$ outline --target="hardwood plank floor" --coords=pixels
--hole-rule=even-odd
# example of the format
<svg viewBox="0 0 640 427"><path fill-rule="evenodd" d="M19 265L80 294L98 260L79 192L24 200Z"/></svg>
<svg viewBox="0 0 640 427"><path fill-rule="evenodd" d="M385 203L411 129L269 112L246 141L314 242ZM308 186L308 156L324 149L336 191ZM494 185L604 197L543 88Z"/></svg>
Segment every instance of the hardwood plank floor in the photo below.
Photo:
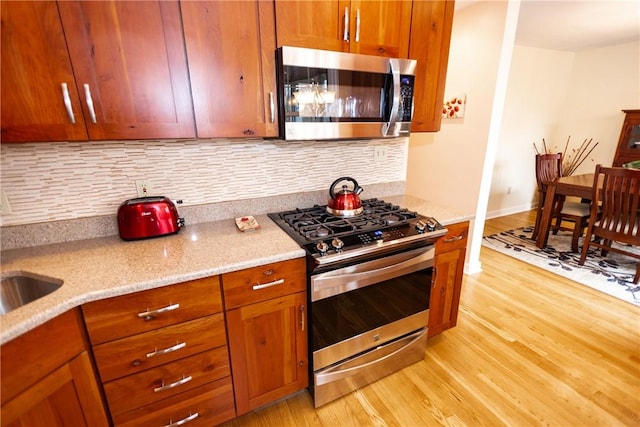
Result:
<svg viewBox="0 0 640 427"><path fill-rule="evenodd" d="M307 391L231 421L226 426L475 426L640 426L640 309L576 283L483 247L481 252L482 272L464 278L458 323L456 327L430 339L424 360L316 410ZM534 217L530 211L486 221L485 235L534 223Z"/></svg>

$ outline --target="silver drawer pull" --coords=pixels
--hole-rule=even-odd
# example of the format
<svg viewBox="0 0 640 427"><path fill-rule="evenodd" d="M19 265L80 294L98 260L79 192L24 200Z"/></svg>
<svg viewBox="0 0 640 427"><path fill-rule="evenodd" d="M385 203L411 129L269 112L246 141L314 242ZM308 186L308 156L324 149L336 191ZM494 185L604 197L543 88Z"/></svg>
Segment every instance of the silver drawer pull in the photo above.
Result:
<svg viewBox="0 0 640 427"><path fill-rule="evenodd" d="M457 236L445 239L444 240L445 243L453 242L458 241L463 239L463 235L459 235Z"/></svg>
<svg viewBox="0 0 640 427"><path fill-rule="evenodd" d="M183 374L183 378L173 383L165 385L163 380L162 384L160 387L154 388L154 392L158 392L171 389L175 387L189 382L192 380L192 376L186 376L186 378Z"/></svg>
<svg viewBox="0 0 640 427"><path fill-rule="evenodd" d="M279 279L274 281L263 284L254 285L252 288L254 290L258 290L274 286L279 285L284 283L286 281L283 279Z"/></svg>
<svg viewBox="0 0 640 427"><path fill-rule="evenodd" d="M173 423L170 419L170 424L165 425L164 427L169 427L180 426L185 424L199 417L199 415L196 411L196 413L191 414L187 417Z"/></svg>
<svg viewBox="0 0 640 427"><path fill-rule="evenodd" d="M142 318L146 321L148 321L154 319L156 315L175 310L179 308L180 304L178 302L177 304L173 304L165 307L154 310L147 310L146 312L138 313L138 318Z"/></svg>
<svg viewBox="0 0 640 427"><path fill-rule="evenodd" d="M157 350L157 346L155 351L146 354L146 357L149 358L160 355L166 354L183 348L186 347L186 342L181 342L183 343L178 343L175 345L171 347L161 350Z"/></svg>

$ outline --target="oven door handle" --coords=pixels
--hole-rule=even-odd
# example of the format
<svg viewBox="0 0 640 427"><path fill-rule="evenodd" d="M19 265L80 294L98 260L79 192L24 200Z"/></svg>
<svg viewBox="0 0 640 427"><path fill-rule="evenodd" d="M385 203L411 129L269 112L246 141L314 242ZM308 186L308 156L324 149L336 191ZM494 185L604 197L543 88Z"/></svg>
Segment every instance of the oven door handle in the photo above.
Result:
<svg viewBox="0 0 640 427"><path fill-rule="evenodd" d="M311 300L316 301L342 293L361 288L397 277L433 267L435 250L433 246L426 247L365 262L319 274L311 277Z"/></svg>

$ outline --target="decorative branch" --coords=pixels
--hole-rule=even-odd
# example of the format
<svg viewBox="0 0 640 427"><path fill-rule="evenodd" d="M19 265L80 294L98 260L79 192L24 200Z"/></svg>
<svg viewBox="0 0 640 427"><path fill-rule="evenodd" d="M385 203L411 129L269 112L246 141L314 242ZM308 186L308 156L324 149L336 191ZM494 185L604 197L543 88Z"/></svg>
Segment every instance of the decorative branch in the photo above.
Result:
<svg viewBox="0 0 640 427"><path fill-rule="evenodd" d="M570 135L566 141L564 149L562 153L562 175L567 176L572 175L584 161L588 158L599 143L597 142L593 145L593 138L584 140L578 148L569 150L570 142ZM543 137L542 142L542 149L541 153L535 143L533 143L535 153L538 154L542 153L549 154L553 152L556 148L555 146L550 149L548 149L545 139Z"/></svg>

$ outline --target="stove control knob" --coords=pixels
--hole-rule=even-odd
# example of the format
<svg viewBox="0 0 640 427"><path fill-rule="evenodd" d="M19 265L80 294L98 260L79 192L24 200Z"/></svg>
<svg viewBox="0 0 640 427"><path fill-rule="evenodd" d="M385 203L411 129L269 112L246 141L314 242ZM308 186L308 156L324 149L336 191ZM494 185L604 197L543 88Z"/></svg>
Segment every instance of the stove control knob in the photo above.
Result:
<svg viewBox="0 0 640 427"><path fill-rule="evenodd" d="M341 250L344 246L344 242L341 240L337 238L334 238L331 243L331 244L337 251Z"/></svg>
<svg viewBox="0 0 640 427"><path fill-rule="evenodd" d="M321 241L316 244L316 248L321 255L324 255L327 251L329 249L329 245L326 243L322 241Z"/></svg>
<svg viewBox="0 0 640 427"><path fill-rule="evenodd" d="M427 221L426 226L428 231L432 231L436 230L437 226L437 222L432 218L428 218Z"/></svg>
<svg viewBox="0 0 640 427"><path fill-rule="evenodd" d="M415 224L415 227L418 233L423 233L427 227L427 225L424 221L420 220Z"/></svg>

